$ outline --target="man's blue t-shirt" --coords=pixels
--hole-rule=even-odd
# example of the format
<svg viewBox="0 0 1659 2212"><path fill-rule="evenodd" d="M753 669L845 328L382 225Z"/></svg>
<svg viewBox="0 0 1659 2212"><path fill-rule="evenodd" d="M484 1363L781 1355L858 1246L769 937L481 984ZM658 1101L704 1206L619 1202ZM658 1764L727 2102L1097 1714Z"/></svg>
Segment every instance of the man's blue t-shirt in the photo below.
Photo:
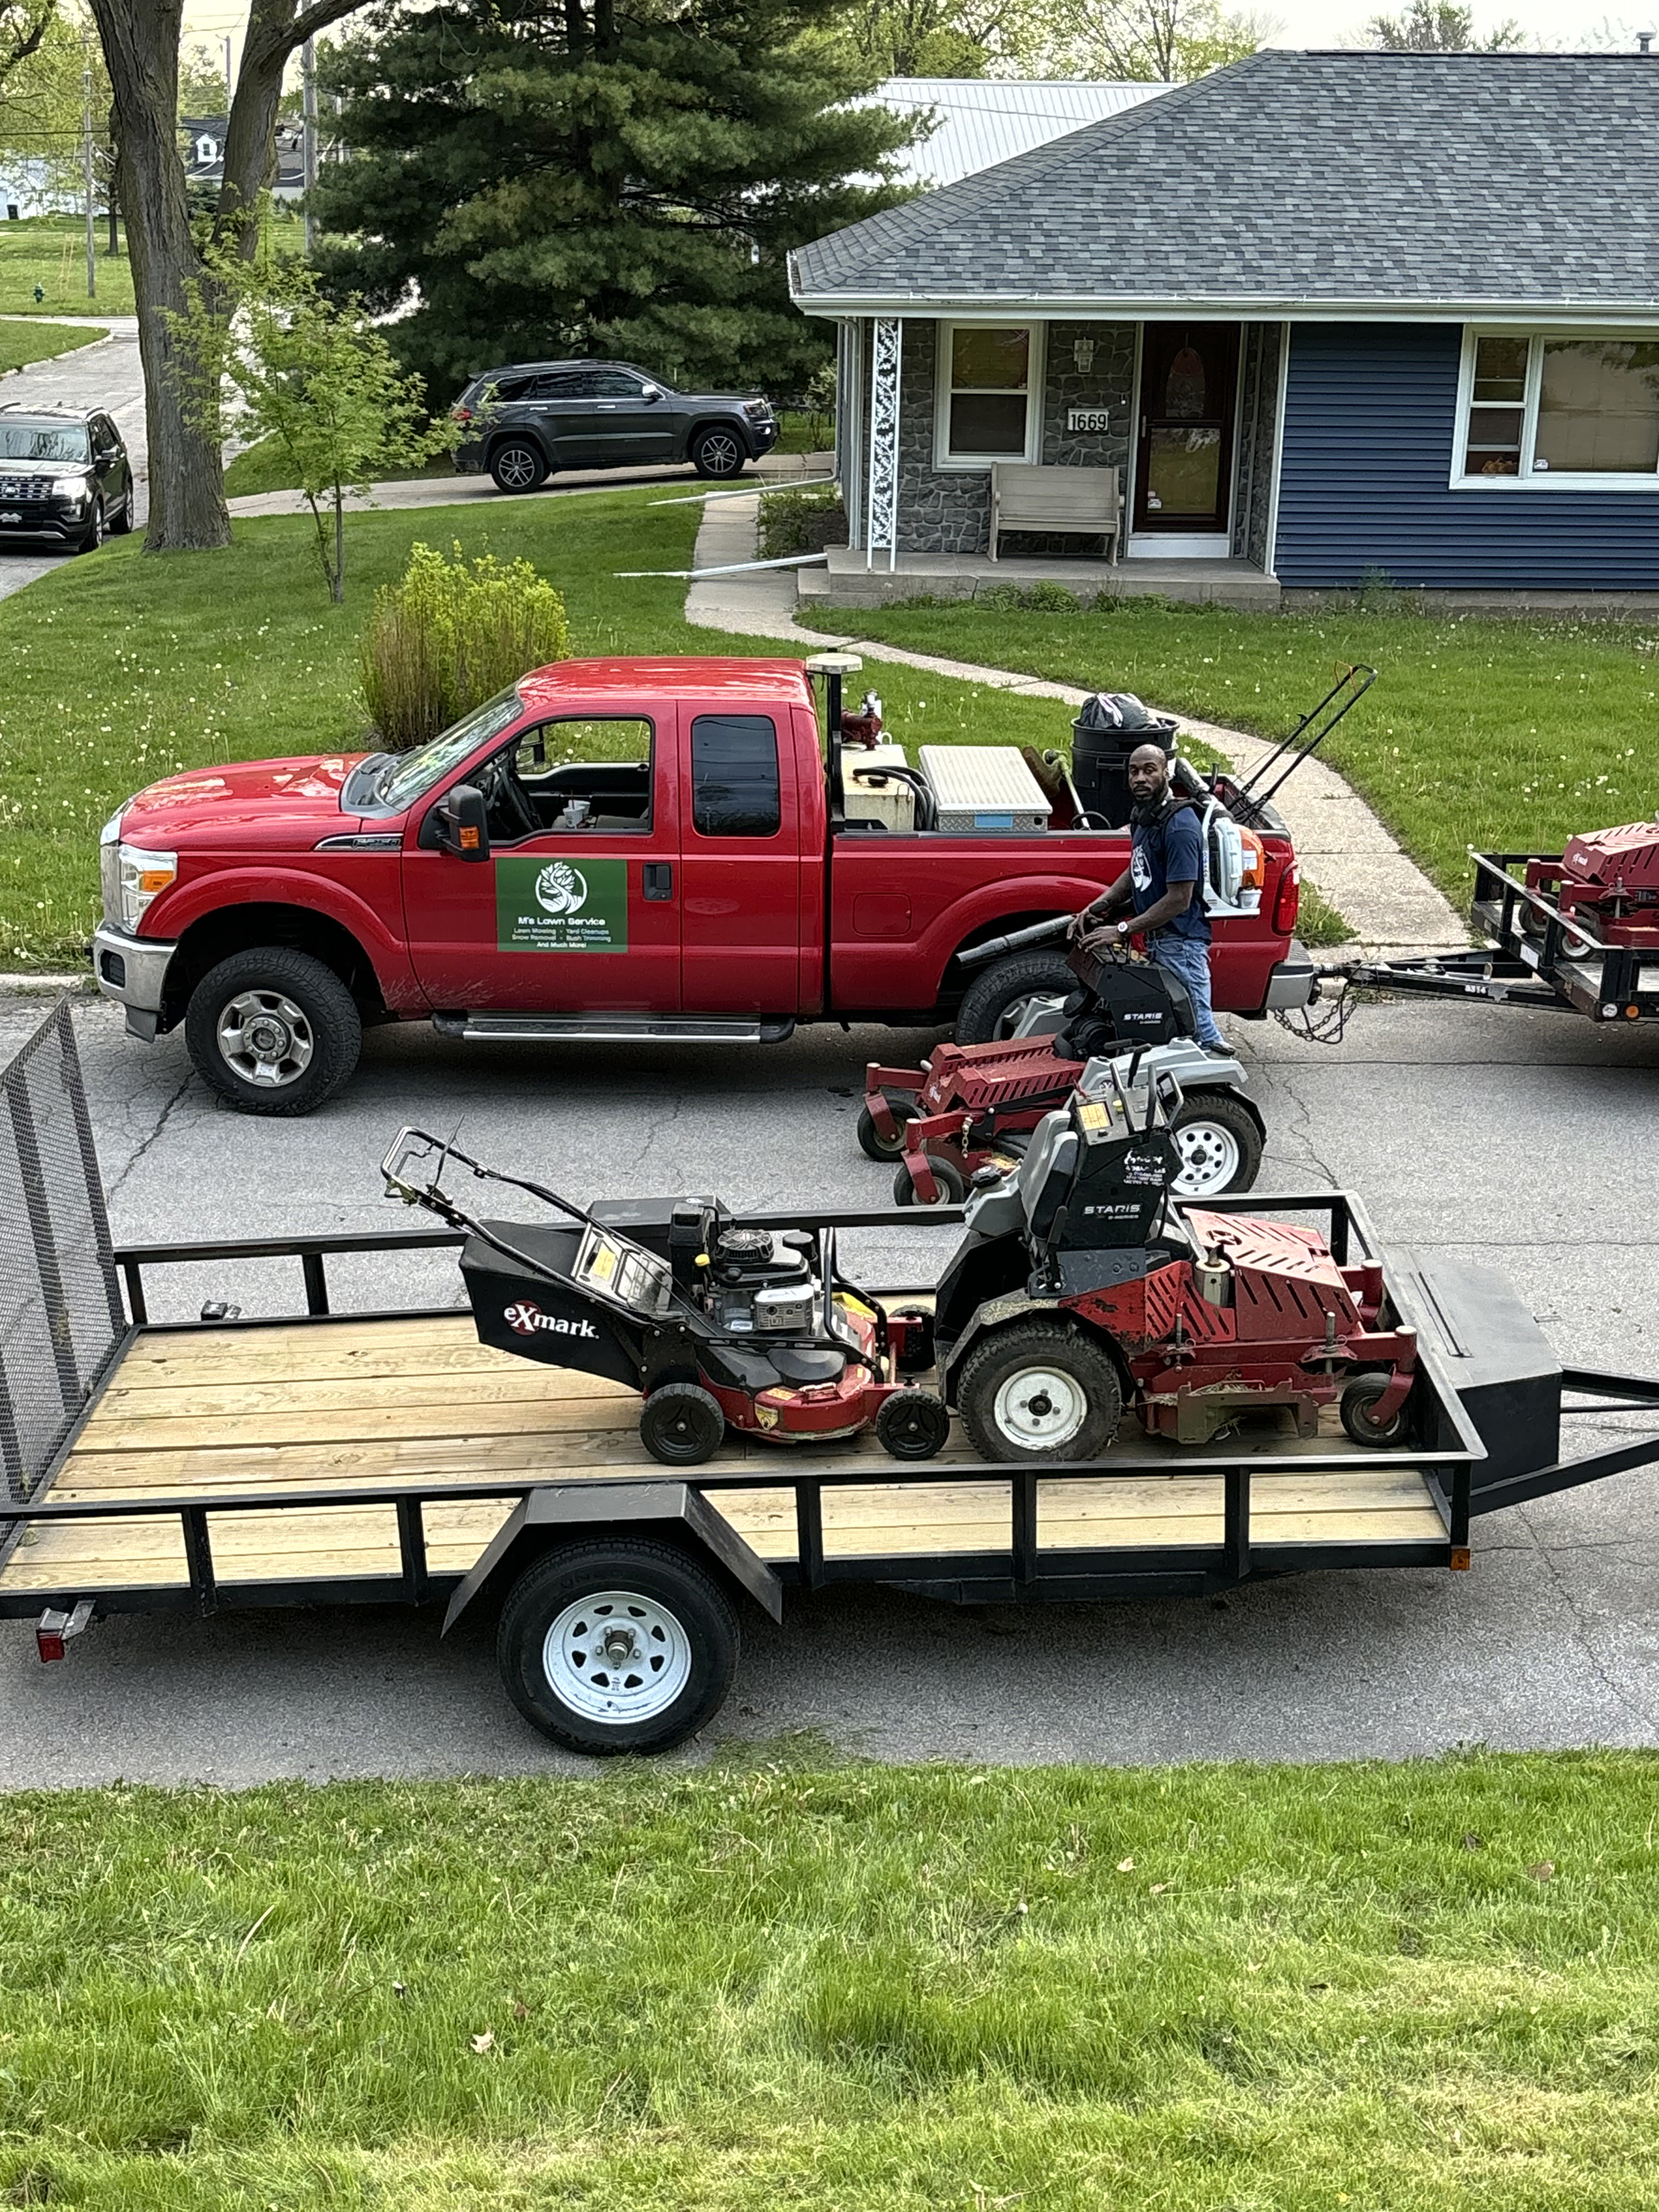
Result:
<svg viewBox="0 0 1659 2212"><path fill-rule="evenodd" d="M1204 876L1202 834L1197 809L1185 804L1165 814L1153 825L1134 824L1132 830L1131 880L1135 913L1144 912L1163 898L1169 882L1192 881L1196 887L1186 909L1160 928L1184 937L1208 942L1212 933L1201 901Z"/></svg>

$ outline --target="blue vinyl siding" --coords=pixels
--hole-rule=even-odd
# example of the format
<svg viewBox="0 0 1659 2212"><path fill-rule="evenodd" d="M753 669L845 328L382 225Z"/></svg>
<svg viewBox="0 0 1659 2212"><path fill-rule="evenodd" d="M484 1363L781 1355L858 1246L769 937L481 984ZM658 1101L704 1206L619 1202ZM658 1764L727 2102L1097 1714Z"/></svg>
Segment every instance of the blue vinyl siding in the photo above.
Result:
<svg viewBox="0 0 1659 2212"><path fill-rule="evenodd" d="M1444 588L1659 590L1659 493L1449 490L1462 332L1452 326L1300 325L1292 331L1274 570L1286 587L1353 587L1367 570L1382 571L1397 586Z"/></svg>

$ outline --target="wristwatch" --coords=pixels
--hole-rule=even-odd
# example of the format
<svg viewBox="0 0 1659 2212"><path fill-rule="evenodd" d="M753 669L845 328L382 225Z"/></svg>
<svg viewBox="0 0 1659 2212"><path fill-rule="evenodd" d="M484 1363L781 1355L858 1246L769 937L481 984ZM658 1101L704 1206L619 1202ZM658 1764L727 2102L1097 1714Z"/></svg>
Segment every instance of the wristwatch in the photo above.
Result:
<svg viewBox="0 0 1659 2212"><path fill-rule="evenodd" d="M1118 938L1122 940L1126 939L1130 933L1129 925L1127 922L1120 920L1116 926Z"/></svg>

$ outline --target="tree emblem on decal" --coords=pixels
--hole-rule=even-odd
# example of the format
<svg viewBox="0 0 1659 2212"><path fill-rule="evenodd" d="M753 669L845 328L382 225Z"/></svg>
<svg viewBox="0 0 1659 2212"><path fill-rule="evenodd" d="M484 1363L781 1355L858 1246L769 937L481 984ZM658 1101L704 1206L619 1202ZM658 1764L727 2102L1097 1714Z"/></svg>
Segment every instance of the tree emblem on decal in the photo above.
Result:
<svg viewBox="0 0 1659 2212"><path fill-rule="evenodd" d="M575 913L582 907L588 896L588 884L582 872L566 861L556 861L542 870L536 879L535 895L538 904L550 914L557 916Z"/></svg>

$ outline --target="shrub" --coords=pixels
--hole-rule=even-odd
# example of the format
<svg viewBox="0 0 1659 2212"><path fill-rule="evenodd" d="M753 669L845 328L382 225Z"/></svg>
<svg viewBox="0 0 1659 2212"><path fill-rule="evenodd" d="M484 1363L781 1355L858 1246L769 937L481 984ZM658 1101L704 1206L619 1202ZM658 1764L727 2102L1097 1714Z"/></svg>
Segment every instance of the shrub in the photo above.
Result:
<svg viewBox="0 0 1659 2212"><path fill-rule="evenodd" d="M379 590L359 645L362 698L369 717L388 749L402 751L429 739L535 667L570 656L569 633L563 596L524 558L503 564L490 554L467 560L457 541L450 559L419 541L413 545L403 579Z"/></svg>
<svg viewBox="0 0 1659 2212"><path fill-rule="evenodd" d="M1082 611L1081 602L1077 596L1067 588L1052 581L1044 581L1033 585L1023 594L1023 606L1027 611L1049 613L1076 613Z"/></svg>
<svg viewBox="0 0 1659 2212"><path fill-rule="evenodd" d="M766 493L761 501L758 551L764 558L781 558L823 550L830 545L844 545L848 541L848 527L839 491L834 485Z"/></svg>

